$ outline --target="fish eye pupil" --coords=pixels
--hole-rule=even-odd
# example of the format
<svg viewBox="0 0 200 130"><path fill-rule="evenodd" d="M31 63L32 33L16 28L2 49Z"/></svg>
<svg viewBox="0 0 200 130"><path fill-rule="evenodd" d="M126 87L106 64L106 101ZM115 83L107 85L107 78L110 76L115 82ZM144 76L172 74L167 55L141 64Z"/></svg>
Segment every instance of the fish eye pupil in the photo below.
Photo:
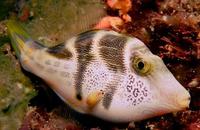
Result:
<svg viewBox="0 0 200 130"><path fill-rule="evenodd" d="M138 69L142 70L144 68L144 64L141 60L138 64Z"/></svg>

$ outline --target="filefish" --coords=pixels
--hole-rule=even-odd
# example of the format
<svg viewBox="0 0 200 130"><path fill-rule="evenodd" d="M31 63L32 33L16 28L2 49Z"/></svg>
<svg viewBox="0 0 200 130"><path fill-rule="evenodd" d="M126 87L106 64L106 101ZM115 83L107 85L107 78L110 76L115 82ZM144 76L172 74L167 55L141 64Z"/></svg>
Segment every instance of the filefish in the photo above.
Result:
<svg viewBox="0 0 200 130"><path fill-rule="evenodd" d="M165 65L161 58L153 54L142 41L134 37L127 36L113 31L105 30L92 30L79 34L63 43L52 47L47 47L32 38L20 24L13 20L8 20L7 23L8 32L11 39L11 43L16 55L24 69L34 74L44 80L55 93L67 104L76 111L82 113L91 115L112 122L123 122L138 121L168 113L180 111L189 107L190 99L190 94L175 78Z"/></svg>

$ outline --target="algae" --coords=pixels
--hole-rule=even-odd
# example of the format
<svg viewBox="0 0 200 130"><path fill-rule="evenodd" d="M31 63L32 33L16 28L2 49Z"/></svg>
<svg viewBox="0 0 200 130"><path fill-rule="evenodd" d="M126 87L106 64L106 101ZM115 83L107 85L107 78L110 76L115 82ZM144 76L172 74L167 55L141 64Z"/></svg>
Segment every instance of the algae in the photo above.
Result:
<svg viewBox="0 0 200 130"><path fill-rule="evenodd" d="M25 3L24 3L19 12L23 12L24 8L28 8L30 14L29 19L25 22L29 31L30 34L36 39L42 41L45 45L50 46L63 42L69 38L81 32L86 31L91 28L104 16L105 16L104 6L101 0L63 0L57 1L59 0L49 0L45 1L35 0L31 0Z"/></svg>
<svg viewBox="0 0 200 130"><path fill-rule="evenodd" d="M2 20L9 14L9 10L10 11L14 8L14 4L16 0L1 0L0 3L0 20Z"/></svg>
<svg viewBox="0 0 200 130"><path fill-rule="evenodd" d="M23 74L19 65L19 64L14 56L13 56L8 43L9 41L8 36L2 34L1 36L0 34L0 130L15 130L19 128L26 112L30 99L31 99L36 95L36 91L34 90L28 77L27 77Z"/></svg>
<svg viewBox="0 0 200 130"><path fill-rule="evenodd" d="M7 35L6 30L5 23L4 19L11 13L10 17L14 17L19 20L21 20L21 22L33 37L34 39L38 40L44 44L48 46L52 46L58 44L79 33L87 30L92 28L105 14L104 10L104 6L101 0L75 0L48 0L44 1L36 0L22 0L18 1L14 0L8 0L4 1L0 1L0 67L0 130L15 130L20 128L30 103L30 100L34 98L37 94L37 93L32 82L30 81L31 77L25 75L22 70L20 64L16 58L12 49L10 46L10 40Z"/></svg>

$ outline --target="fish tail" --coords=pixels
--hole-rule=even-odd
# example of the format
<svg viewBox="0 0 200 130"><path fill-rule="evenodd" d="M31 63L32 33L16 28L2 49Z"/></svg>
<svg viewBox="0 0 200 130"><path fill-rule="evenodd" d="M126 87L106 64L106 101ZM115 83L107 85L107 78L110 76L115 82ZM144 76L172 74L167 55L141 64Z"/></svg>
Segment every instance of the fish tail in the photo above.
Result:
<svg viewBox="0 0 200 130"><path fill-rule="evenodd" d="M14 20L8 20L6 23L8 31L9 37L10 35L11 43L11 44L15 52L17 57L20 58L20 56L22 52L27 52L25 53L29 54L29 52L33 52L33 50L37 49L42 47L42 45L37 42L35 42L27 32L22 26L21 24Z"/></svg>

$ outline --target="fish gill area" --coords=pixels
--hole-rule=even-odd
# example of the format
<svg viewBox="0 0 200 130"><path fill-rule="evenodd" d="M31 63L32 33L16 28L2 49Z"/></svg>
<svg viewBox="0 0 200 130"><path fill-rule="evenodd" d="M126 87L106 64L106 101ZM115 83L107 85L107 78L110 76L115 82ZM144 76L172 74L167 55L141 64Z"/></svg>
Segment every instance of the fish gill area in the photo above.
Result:
<svg viewBox="0 0 200 130"><path fill-rule="evenodd" d="M83 130L173 130L200 130L200 4L199 0L115 0L115 4L109 3L108 0L47 0L43 1L35 0L6 0L0 2L0 130ZM79 114L70 109L66 104L62 102L56 94L39 78L27 72L21 68L13 50L10 45L10 41L8 37L5 22L10 17L18 19L34 38L48 46L53 46L62 43L68 38L74 35L92 28L105 16L117 17L123 20L120 24L113 22L110 28L116 31L139 38L142 41L148 46L153 53L161 57L167 66L176 78L191 94L191 101L189 109L179 112L149 119L135 123L117 124L108 122L89 116ZM118 6L117 2L121 2L122 6Z"/></svg>

